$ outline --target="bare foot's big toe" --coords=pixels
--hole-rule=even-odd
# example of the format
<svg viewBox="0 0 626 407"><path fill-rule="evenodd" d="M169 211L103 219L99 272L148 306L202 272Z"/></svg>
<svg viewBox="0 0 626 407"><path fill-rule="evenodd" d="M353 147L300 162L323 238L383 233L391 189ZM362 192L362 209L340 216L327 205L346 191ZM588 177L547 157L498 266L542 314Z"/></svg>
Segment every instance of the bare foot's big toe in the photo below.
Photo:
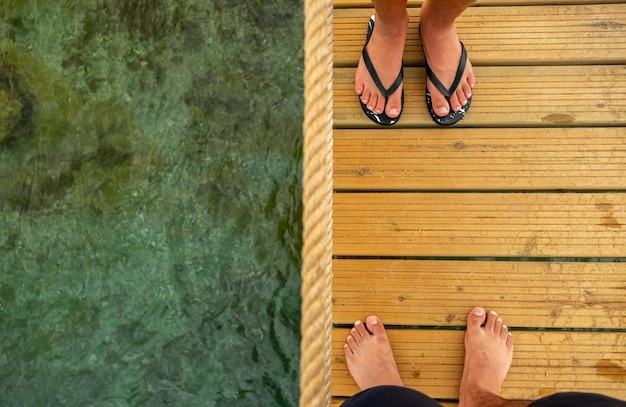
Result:
<svg viewBox="0 0 626 407"><path fill-rule="evenodd" d="M375 336L380 337L384 335L385 339L386 337L386 332L384 327L381 321L375 316L369 316L366 321L367 321L367 329Z"/></svg>
<svg viewBox="0 0 626 407"><path fill-rule="evenodd" d="M401 98L399 99L396 97L394 97L389 99L386 109L386 114L390 117L395 118L400 115L401 107Z"/></svg>
<svg viewBox="0 0 626 407"><path fill-rule="evenodd" d="M486 314L484 309L480 307L476 307L468 314L467 323L467 329L480 329L482 324L485 322L485 314Z"/></svg>

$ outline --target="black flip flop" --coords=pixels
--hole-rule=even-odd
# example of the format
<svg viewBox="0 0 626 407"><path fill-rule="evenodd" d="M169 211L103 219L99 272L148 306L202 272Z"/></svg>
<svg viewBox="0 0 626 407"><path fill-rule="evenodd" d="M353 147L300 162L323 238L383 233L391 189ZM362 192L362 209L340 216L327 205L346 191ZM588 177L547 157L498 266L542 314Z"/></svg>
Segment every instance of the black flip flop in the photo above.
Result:
<svg viewBox="0 0 626 407"><path fill-rule="evenodd" d="M462 48L462 52L461 56L454 80L450 88L446 88L430 68L425 57L425 66L427 75L430 80L435 86L444 96L450 105L450 97L457 89L461 81L467 62L467 52L462 42L460 42ZM472 97L468 98L467 102L459 111L455 112L450 109L449 115L443 116L438 116L433 109L431 96L427 87L426 92L426 102L431 116L436 123L443 126L447 126L455 124L463 118L469 109Z"/></svg>
<svg viewBox="0 0 626 407"><path fill-rule="evenodd" d="M374 28L375 19L374 15L370 19L368 25L367 38L362 53L364 62L368 72L379 90L385 98L385 109L389 98L403 82L403 66L394 82L388 89L384 87L374 67L366 49L366 47L370 39ZM404 89L402 89L401 106L400 114L394 118L389 117L383 109L383 113L379 114L369 110L359 97L359 101L364 112L372 121L380 125L389 126L397 123L402 113L404 102Z"/></svg>

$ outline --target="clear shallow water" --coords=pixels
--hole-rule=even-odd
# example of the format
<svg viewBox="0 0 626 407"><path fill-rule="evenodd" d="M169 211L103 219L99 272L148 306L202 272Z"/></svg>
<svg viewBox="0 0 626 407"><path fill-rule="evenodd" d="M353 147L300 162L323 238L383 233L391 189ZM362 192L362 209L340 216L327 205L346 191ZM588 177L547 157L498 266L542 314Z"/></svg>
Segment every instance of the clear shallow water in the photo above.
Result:
<svg viewBox="0 0 626 407"><path fill-rule="evenodd" d="M0 406L219 406L296 405L298 396L301 219L302 1L110 0L49 1L7 0L0 3Z"/></svg>

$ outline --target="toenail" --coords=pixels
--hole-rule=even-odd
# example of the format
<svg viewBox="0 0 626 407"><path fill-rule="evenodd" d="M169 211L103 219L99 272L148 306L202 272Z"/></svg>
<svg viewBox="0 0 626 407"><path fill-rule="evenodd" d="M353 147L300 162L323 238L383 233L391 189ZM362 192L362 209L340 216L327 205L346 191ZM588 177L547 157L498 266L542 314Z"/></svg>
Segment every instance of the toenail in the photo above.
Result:
<svg viewBox="0 0 626 407"><path fill-rule="evenodd" d="M479 316L480 317L484 315L484 310L482 309L475 309L473 313L475 316Z"/></svg>
<svg viewBox="0 0 626 407"><path fill-rule="evenodd" d="M360 319L359 321L358 319L354 324L355 326L359 326L361 323Z"/></svg>
<svg viewBox="0 0 626 407"><path fill-rule="evenodd" d="M374 325L378 324L378 320L376 318L372 318L372 325Z"/></svg>

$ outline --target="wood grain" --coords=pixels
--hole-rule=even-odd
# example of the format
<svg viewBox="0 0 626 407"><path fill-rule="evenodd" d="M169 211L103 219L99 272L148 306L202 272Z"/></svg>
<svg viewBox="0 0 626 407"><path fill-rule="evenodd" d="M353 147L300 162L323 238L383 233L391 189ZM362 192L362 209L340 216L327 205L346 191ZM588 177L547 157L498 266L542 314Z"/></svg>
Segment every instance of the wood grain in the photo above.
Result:
<svg viewBox="0 0 626 407"><path fill-rule="evenodd" d="M557 194L523 193L498 194L480 193L467 194L451 193L342 193L334 195L333 253L337 256L419 256L568 257L626 257L626 235L623 230L626 219L626 193L582 194Z"/></svg>
<svg viewBox="0 0 626 407"><path fill-rule="evenodd" d="M371 314L376 314L388 324L407 326L464 326L467 313L476 305L497 310L511 327L526 327L620 329L626 327L626 263L598 263L594 262L576 263L552 262L407 260L391 259L384 260L368 259L336 259L333 263L333 321L337 324L350 324Z"/></svg>
<svg viewBox="0 0 626 407"><path fill-rule="evenodd" d="M362 190L483 190L550 190L561 189L584 190L611 190L625 188L626 181L626 132L618 128L544 128L530 129L508 128L504 129L426 129L418 132L407 129L392 131L336 129L334 133L333 160L333 177L335 189L339 191Z"/></svg>

